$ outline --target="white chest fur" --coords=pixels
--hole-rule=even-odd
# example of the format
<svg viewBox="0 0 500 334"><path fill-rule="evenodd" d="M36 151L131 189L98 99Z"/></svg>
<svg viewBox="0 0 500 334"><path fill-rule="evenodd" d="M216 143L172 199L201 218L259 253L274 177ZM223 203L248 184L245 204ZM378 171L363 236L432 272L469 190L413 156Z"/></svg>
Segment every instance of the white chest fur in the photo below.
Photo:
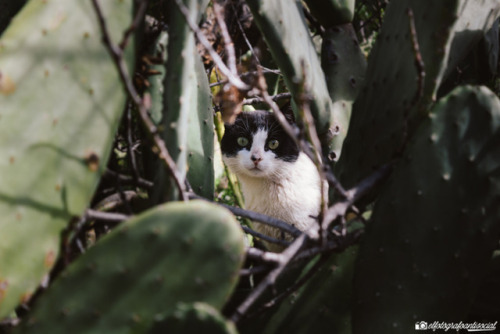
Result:
<svg viewBox="0 0 500 334"><path fill-rule="evenodd" d="M320 179L316 167L304 153L300 153L296 162L282 162L278 171L271 176L261 177L254 177L244 174L238 174L241 183L247 209L268 215L282 220L291 224L301 230L304 231L317 229L317 220L314 218L319 215L321 197L320 192ZM261 233L281 239L281 232L275 229L259 223L254 223L255 230Z"/></svg>

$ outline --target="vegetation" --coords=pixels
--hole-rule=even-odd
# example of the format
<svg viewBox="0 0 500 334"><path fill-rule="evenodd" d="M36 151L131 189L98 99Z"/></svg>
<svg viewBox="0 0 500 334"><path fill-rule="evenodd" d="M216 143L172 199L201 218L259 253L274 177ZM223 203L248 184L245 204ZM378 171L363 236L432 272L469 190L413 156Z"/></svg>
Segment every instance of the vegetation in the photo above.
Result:
<svg viewBox="0 0 500 334"><path fill-rule="evenodd" d="M206 331L213 333L409 333L417 322L494 322L500 318L498 291L500 284L500 41L499 28L500 4L495 0L342 0L148 0L87 0L76 3L65 0L28 0L0 4L0 333L186 333ZM325 184L319 236L309 236L280 221L245 209L236 178L222 166L218 144L223 132L223 122L230 122L241 110L269 109L281 117L280 107L291 102L299 127L282 124L316 165ZM266 252L253 237L252 225L262 223L272 225L295 237L281 254Z"/></svg>

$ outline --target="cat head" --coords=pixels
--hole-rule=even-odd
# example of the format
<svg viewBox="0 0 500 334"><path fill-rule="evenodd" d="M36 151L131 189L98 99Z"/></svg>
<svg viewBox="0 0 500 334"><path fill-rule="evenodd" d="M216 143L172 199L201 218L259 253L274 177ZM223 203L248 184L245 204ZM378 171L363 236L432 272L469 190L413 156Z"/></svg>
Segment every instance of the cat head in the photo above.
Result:
<svg viewBox="0 0 500 334"><path fill-rule="evenodd" d="M278 175L283 170L298 159L299 149L293 140L289 137L273 114L266 111L255 111L253 112L244 112L240 113L233 124L226 124L225 129L225 133L221 142L221 148L226 165L237 175L244 175L252 177L256 177L267 178ZM287 117L290 123L294 122L289 115Z"/></svg>

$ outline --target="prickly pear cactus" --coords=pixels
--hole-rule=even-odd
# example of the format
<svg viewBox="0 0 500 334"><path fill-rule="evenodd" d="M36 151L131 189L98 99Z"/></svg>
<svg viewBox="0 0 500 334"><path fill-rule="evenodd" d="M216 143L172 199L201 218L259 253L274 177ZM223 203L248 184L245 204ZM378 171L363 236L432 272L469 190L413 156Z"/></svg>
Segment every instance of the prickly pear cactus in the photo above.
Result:
<svg viewBox="0 0 500 334"><path fill-rule="evenodd" d="M351 121L340 159L336 167L337 174L344 187L350 188L369 175L378 167L389 162L401 153L408 139L412 134L435 100L437 90L444 76L447 62L451 68L455 63L455 59L448 59L450 47L457 51L464 46L469 46L478 37L462 31L467 20L472 20L475 27L486 28L493 22L488 15L491 12L496 13L500 8L499 2L489 2L484 7L481 1L444 0L437 2L414 0L390 1L384 17L384 22L368 62L365 85L354 105ZM423 68L416 65L421 55ZM415 28L415 33L409 28L413 21ZM419 51L414 50L416 45Z"/></svg>
<svg viewBox="0 0 500 334"><path fill-rule="evenodd" d="M500 165L500 101L492 92L483 87L467 87L458 88L438 102L419 128L404 155L377 201L359 252L358 262L355 268L353 328L355 333L407 333L412 330L416 321L431 321L458 322L466 319L480 282L486 274L493 251L498 245L498 236L500 232L500 182L498 172Z"/></svg>
<svg viewBox="0 0 500 334"><path fill-rule="evenodd" d="M106 162L125 101L125 96L116 70L103 44L95 13L89 0L76 5L65 0L46 1L30 1L15 18L0 38L0 217L0 319L7 315L20 303L26 301L51 268L58 254L60 232L72 217L81 215L90 200ZM132 0L113 0L102 2L102 8L107 18L108 27L114 40L118 41L131 21ZM132 46L124 55L128 63L133 65Z"/></svg>
<svg viewBox="0 0 500 334"><path fill-rule="evenodd" d="M331 100L332 100L334 113L338 117L337 122L345 125L349 123L351 114L352 106L364 82L367 63L364 55L361 50L354 30L351 24L346 24L331 27L324 32L321 53L321 65L324 72ZM339 128L333 130L336 134L331 145L328 155L331 160L335 160L339 157L343 141L347 134L347 126L339 126Z"/></svg>
<svg viewBox="0 0 500 334"><path fill-rule="evenodd" d="M175 310L164 319L155 323L153 327L149 332L150 334L169 333L177 333L181 334L196 333L227 334L237 334L237 331L233 323L226 321L222 315L214 308L208 304L199 302L191 304L180 303L176 306Z"/></svg>
<svg viewBox="0 0 500 334"><path fill-rule="evenodd" d="M320 23L326 28L337 25L345 24L351 22L354 16L355 2L354 0L305 0L311 12Z"/></svg>
<svg viewBox="0 0 500 334"><path fill-rule="evenodd" d="M318 132L326 141L330 127L341 126L347 127L347 124L337 124L338 120L346 119L341 115L332 114L332 104L326 84L325 77L319 59L309 35L309 31L301 10L299 3L292 3L286 0L267 1L261 0L249 0L247 3L253 14L256 23L263 35L276 63L280 69L287 87L292 95L295 101L299 101L303 92L301 82L306 81L307 91L313 95L311 103L311 111L315 119ZM305 67L305 79L303 76L302 63Z"/></svg>
<svg viewBox="0 0 500 334"><path fill-rule="evenodd" d="M208 82L200 57L197 52L194 35L176 4L172 0L169 9L171 32L169 36L168 49L168 54L173 56L168 57L166 65L166 73L164 85L164 100L163 136L170 153L176 162L178 168L185 177L187 176L195 192L209 198L213 196L214 187L213 150L214 135L210 93ZM209 0L190 0L184 2L190 11L190 18L197 23ZM166 187L165 198L176 199L175 186Z"/></svg>
<svg viewBox="0 0 500 334"><path fill-rule="evenodd" d="M191 303L199 301L207 303L219 310L229 296L238 278L238 273L244 257L244 247L243 234L234 216L227 210L206 202L195 201L187 203L177 202L157 207L120 225L68 268L35 304L35 309L17 333L118 333L143 332L151 328L154 319L160 319L175 309L179 302Z"/></svg>

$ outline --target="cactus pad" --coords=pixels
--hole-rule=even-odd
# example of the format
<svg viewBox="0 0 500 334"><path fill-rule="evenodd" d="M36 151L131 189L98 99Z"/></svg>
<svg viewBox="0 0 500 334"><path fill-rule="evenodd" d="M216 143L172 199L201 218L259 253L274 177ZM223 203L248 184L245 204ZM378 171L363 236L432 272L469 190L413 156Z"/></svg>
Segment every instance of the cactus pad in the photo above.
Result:
<svg viewBox="0 0 500 334"><path fill-rule="evenodd" d="M457 322L466 319L479 284L486 273L493 251L498 244L500 209L500 100L485 87L476 88L467 86L456 89L436 104L428 118L422 123L375 205L372 217L360 248L358 260L355 270L354 333L407 333L412 330L416 321L432 321Z"/></svg>
<svg viewBox="0 0 500 334"><path fill-rule="evenodd" d="M0 296L0 319L11 312L18 304L27 300L54 263L59 250L59 238L61 231L72 217L81 215L91 198L107 159L125 102L125 96L117 71L102 41L95 13L90 1L75 3L64 0L29 1L10 24L0 40L0 214L0 279L4 288ZM102 9L107 18L108 28L114 40L118 42L131 20L132 0L110 0L102 3ZM133 65L132 45L125 54L126 61Z"/></svg>
<svg viewBox="0 0 500 334"><path fill-rule="evenodd" d="M244 257L244 245L243 234L234 216L227 210L210 203L194 201L187 203L176 202L157 207L120 225L91 248L68 268L35 304L35 308L20 330L24 333L82 333L141 332L150 328L156 318L162 318L174 309L179 302L189 303L199 301L208 303L217 309L221 308L231 292L238 278L238 272Z"/></svg>

